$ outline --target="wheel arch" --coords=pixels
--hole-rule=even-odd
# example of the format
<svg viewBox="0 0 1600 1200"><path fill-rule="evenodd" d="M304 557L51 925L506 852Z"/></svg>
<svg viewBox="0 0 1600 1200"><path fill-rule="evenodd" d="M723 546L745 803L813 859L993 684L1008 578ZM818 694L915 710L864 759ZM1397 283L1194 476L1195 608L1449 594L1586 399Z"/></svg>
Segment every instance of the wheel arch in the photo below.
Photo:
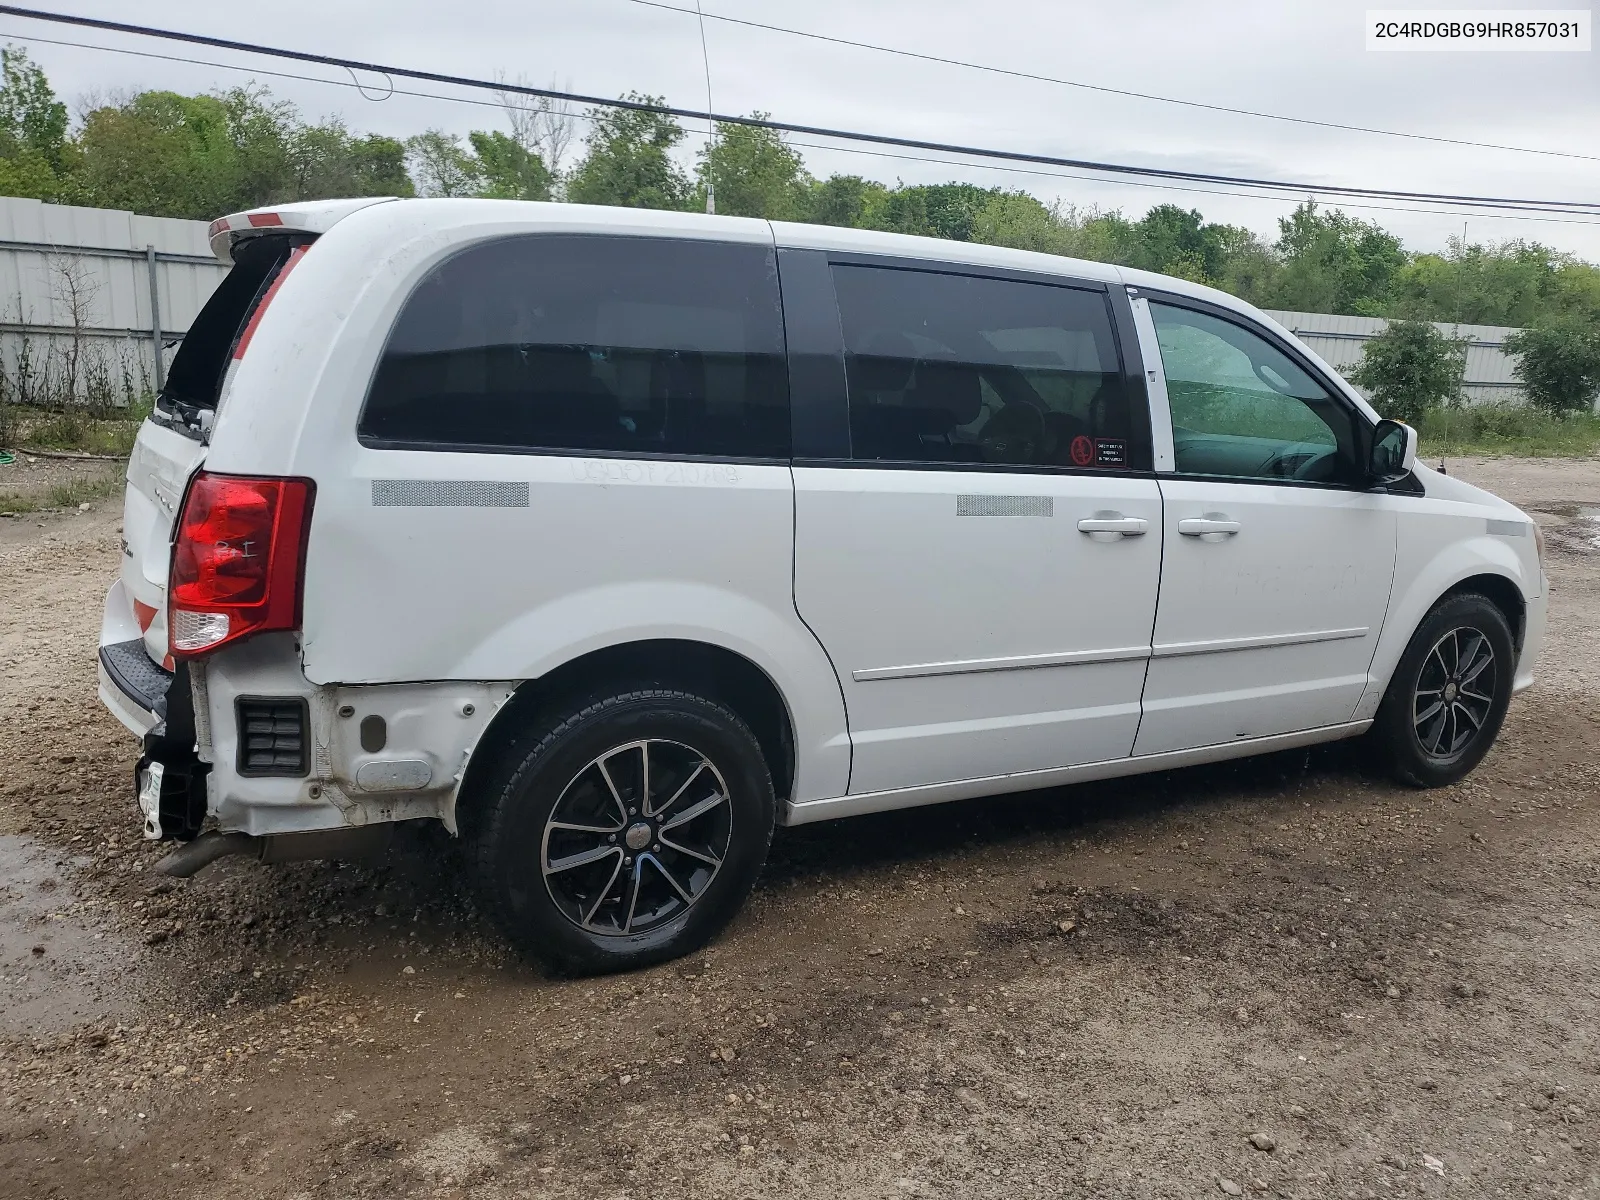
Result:
<svg viewBox="0 0 1600 1200"><path fill-rule="evenodd" d="M1527 602L1516 582L1504 575L1485 572L1464 578L1446 590L1425 612L1430 612L1442 601L1454 596L1472 594L1482 595L1497 607L1505 617L1512 632L1514 647L1520 652L1526 627Z"/></svg>
<svg viewBox="0 0 1600 1200"><path fill-rule="evenodd" d="M618 643L580 654L538 677L522 682L501 708L473 748L454 802L453 820L462 834L469 833L475 798L504 748L524 729L576 701L619 686L656 685L688 689L725 704L751 727L766 759L780 803L793 795L798 766L794 719L784 695L770 675L750 659L726 647L703 641L661 638Z"/></svg>
<svg viewBox="0 0 1600 1200"><path fill-rule="evenodd" d="M1520 650L1525 632L1529 593L1521 576L1520 564L1506 547L1487 538L1458 543L1414 573L1403 587L1397 587L1369 671L1369 683L1353 719L1372 718L1407 647L1419 626L1440 602L1454 595L1481 593L1506 615L1516 647Z"/></svg>

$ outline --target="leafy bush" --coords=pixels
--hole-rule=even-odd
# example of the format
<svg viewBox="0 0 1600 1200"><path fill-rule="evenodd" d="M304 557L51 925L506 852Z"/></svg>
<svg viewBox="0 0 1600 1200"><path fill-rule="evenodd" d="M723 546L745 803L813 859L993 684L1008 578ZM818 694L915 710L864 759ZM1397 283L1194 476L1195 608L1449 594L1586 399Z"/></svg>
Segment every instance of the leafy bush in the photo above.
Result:
<svg viewBox="0 0 1600 1200"><path fill-rule="evenodd" d="M1593 323L1573 321L1518 330L1505 338L1505 350L1518 358L1513 372L1523 384L1532 403L1551 413L1581 412L1592 409L1596 397L1600 392L1600 327Z"/></svg>
<svg viewBox="0 0 1600 1200"><path fill-rule="evenodd" d="M1459 404L1465 364L1466 341L1446 337L1432 323L1406 320L1393 322L1365 345L1361 362L1349 375L1350 380L1370 390L1372 403L1382 415L1417 425L1430 410Z"/></svg>

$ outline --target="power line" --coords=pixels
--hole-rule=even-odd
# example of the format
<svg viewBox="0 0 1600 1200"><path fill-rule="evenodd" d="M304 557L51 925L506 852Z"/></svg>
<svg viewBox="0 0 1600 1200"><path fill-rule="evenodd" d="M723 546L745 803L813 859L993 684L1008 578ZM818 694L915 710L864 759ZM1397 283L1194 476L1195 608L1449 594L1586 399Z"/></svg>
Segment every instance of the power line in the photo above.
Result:
<svg viewBox="0 0 1600 1200"><path fill-rule="evenodd" d="M1175 192L1294 204L1307 198L1306 194L1281 195L1265 191L1243 191L1116 178L1102 178L1086 174L965 161L957 159L790 139L791 146L886 159L980 169L1039 178L1070 180ZM334 79L293 72L41 36L5 34L7 40L96 51L319 84L354 90L371 103L374 99L358 79ZM380 100L395 95L503 110L501 101L394 87L391 81ZM1423 215L1458 216L1458 211L1341 200L1341 208ZM1600 221L1509 213L1486 213L1480 219L1590 226L1600 225ZM580 111L563 114L573 119L592 122L598 119ZM709 138L711 134L688 130L692 136Z"/></svg>
<svg viewBox="0 0 1600 1200"><path fill-rule="evenodd" d="M792 146L902 161L966 167L1041 178L1073 180L1193 194L1214 195L1279 203L1300 203L1306 194L1289 195L1156 183L1143 180L1100 178L1086 174L972 162L929 155L899 153L791 139ZM41 36L8 34L4 36L25 42L99 51L174 63L195 65L352 89L371 101L359 79L343 80L277 70ZM384 94L420 98L497 109L505 107L500 101L394 87L391 82ZM1460 215L1452 210L1374 204L1342 199L1340 206L1358 210L1448 216ZM1505 213L1489 213L1484 219L1594 226L1600 221ZM573 119L593 122L597 118L583 112L565 113Z"/></svg>
<svg viewBox="0 0 1600 1200"><path fill-rule="evenodd" d="M1515 146L1355 125L1208 103L1095 84L823 34L709 12L704 13L655 0L628 0L638 5L766 31L822 42L997 75L1184 107L1329 129L1485 149L1600 162L1600 156L1546 149Z"/></svg>
<svg viewBox="0 0 1600 1200"><path fill-rule="evenodd" d="M1512 198L1409 191L1287 181L1102 162L837 129L745 116L702 112L661 104L594 96L380 64L120 22L0 5L0 14L192 44L456 86L548 98L561 101L690 119L708 115L717 123L879 145L1155 179L1167 179L1250 188L1448 204L1462 207L1540 212L1580 216L1600 215L1600 203Z"/></svg>
<svg viewBox="0 0 1600 1200"><path fill-rule="evenodd" d="M1098 178L1090 175L1005 166L990 163L976 164L954 159L828 145L791 139L788 144L832 152L954 166L978 166L987 170L1056 179L1066 179L1111 185L1136 187L1190 194L1216 195L1249 200L1262 200L1278 203L1297 204L1316 195L1315 189L1296 195L1281 195L1259 190L1246 192L1113 178ZM1341 199L1339 208L1424 215L1459 216L1460 211L1375 204ZM1493 212L1478 215L1482 220L1507 220L1582 226L1600 226L1600 221Z"/></svg>

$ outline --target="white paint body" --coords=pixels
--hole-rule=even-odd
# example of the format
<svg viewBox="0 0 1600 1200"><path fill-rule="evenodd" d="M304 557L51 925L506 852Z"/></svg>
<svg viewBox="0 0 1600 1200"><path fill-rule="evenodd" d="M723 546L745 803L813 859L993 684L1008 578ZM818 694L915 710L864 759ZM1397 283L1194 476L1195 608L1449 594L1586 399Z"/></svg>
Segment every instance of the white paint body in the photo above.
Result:
<svg viewBox="0 0 1600 1200"><path fill-rule="evenodd" d="M102 645L129 639L134 600L160 613L143 634L153 660L165 655L165 579L172 513L193 470L314 480L301 636L269 635L215 652L194 669L199 755L213 764L208 803L224 828L274 834L428 815L453 823L457 788L477 742L517 687L594 651L657 639L707 643L746 658L776 686L794 739L794 777L777 782L787 823L1157 769L1350 736L1366 729L1412 631L1442 594L1469 576L1495 574L1516 587L1528 611L1516 685L1527 686L1544 627L1544 586L1529 518L1490 494L1418 467L1424 495L1176 478L1162 364L1147 311L1134 310L1150 396L1156 471L1142 475L977 472L367 448L354 436L359 412L387 336L412 288L444 257L475 241L540 231L729 241L926 259L1194 296L1292 337L1238 299L1182 281L1024 252L871 233L678 214L492 200L286 206L287 224L322 236L283 284L226 384L207 446L151 423L130 462L123 576L108 596ZM308 778L244 778L234 771L233 697L266 694L308 698L313 752ZM526 483L527 508L385 507L373 504L374 480ZM363 787L365 757L338 709L347 703L388 719L387 758L428 764L428 786L401 792ZM1026 516L957 516L960 497L1026 498ZM135 733L155 724L102 676L102 696ZM1377 415L1330 369L1324 377L1372 421ZM1194 535L1184 522L1223 519L1237 530ZM1488 534L1489 521L1524 525L1523 537ZM1132 523L1113 533L1078 526L1095 519ZM235 217L213 242L227 254Z"/></svg>

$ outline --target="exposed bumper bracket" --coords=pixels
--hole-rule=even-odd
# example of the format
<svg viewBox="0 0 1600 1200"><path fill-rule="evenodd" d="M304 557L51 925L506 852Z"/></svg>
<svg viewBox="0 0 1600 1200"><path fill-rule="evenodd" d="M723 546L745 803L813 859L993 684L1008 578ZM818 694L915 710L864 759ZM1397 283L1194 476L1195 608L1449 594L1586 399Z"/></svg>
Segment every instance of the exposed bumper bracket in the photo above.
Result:
<svg viewBox="0 0 1600 1200"><path fill-rule="evenodd" d="M159 861L153 869L169 876L187 879L220 858L235 855L246 855L264 863L273 863L319 859L355 859L371 857L385 852L393 836L394 824L387 822L370 826L332 829L305 833L257 836L241 832L207 832L178 848Z"/></svg>

